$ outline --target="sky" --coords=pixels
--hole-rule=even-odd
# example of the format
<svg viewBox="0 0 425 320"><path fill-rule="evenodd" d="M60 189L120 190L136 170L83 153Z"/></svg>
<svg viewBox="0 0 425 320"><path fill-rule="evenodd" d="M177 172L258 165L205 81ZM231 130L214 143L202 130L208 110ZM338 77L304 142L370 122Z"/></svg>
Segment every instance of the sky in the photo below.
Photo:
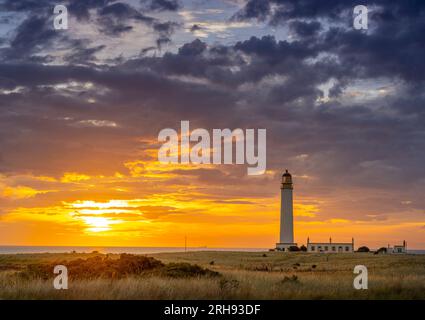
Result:
<svg viewBox="0 0 425 320"><path fill-rule="evenodd" d="M271 248L279 241L280 179L286 167L292 173L294 182L295 241L301 246L309 236L311 241L351 241L374 248L401 243L405 239L410 249L425 249L425 58L425 1L362 1L368 7L368 30L353 29L353 8L359 3L349 0L314 1L310 0L223 0L219 1L151 0L114 1L110 0L0 0L0 245L165 246L182 247L187 236L187 246ZM267 129L267 171L262 175L247 175L246 165L166 164L158 162L158 133L165 128L179 129L181 120L189 120L191 128L218 129ZM68 30L55 30L53 8L60 3L68 8Z"/></svg>

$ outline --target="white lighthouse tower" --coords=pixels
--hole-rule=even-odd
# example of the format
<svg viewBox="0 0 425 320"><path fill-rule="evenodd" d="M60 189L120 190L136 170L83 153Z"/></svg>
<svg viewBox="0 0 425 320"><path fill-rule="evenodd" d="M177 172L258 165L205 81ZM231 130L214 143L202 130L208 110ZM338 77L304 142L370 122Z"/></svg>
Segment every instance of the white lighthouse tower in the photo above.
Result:
<svg viewBox="0 0 425 320"><path fill-rule="evenodd" d="M292 177L290 173L286 170L282 176L281 191L281 205L280 228L280 242L276 244L276 249L283 251L289 251L290 246L298 246L294 242L293 219L293 188Z"/></svg>

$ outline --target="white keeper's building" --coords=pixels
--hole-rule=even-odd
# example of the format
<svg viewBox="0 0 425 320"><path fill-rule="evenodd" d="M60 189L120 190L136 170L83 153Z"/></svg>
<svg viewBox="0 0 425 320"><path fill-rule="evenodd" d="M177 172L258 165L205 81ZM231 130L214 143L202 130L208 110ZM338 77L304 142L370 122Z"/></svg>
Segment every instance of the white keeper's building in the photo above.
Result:
<svg viewBox="0 0 425 320"><path fill-rule="evenodd" d="M404 240L402 245L393 245L395 246L391 248L389 244L388 247L386 251L386 253L393 254L403 254L407 253L407 244L405 240Z"/></svg>
<svg viewBox="0 0 425 320"><path fill-rule="evenodd" d="M316 253L350 253L354 252L354 238L352 238L352 242L350 243L334 242L333 243L331 238L329 239L329 243L316 243L310 242L310 240L308 237L307 242L307 252Z"/></svg>

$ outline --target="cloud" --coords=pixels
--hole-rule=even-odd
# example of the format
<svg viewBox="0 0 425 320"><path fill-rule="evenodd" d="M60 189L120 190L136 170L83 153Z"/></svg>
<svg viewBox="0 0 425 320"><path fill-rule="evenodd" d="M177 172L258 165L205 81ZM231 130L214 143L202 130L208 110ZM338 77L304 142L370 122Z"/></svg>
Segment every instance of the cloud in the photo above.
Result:
<svg viewBox="0 0 425 320"><path fill-rule="evenodd" d="M255 18L277 26L286 26L296 37L279 40L273 35L241 37L220 43L190 38L168 52L157 54L154 48L172 40L180 23L148 17L149 10L179 10L169 2L158 2L154 8L148 1L146 11L139 10L127 3L103 1L87 1L69 5L80 19L92 19L104 31L124 38L139 24L155 32L155 43L143 54L117 59L109 54L110 47L92 38L77 39L70 36L63 38L51 33L47 22L35 15L29 15L14 31L9 46L2 53L0 67L0 151L0 170L5 173L28 172L60 178L67 172L82 172L89 176L105 176L101 190L62 190L71 197L105 197L123 193L130 198L140 192L160 192L176 186L191 186L201 197L224 204L250 204L246 197L271 199L278 196L279 172L287 166L298 175L312 177L296 184L297 192L304 197L313 195L324 200L314 218L322 219L335 218L368 221L409 214L424 207L421 191L425 186L424 151L425 113L423 39L424 21L422 4L414 12L400 2L389 4L376 11L377 23L369 32L356 32L342 23L351 2L287 2L285 7L278 1L249 1L236 18L243 20ZM176 128L183 119L189 119L194 128L267 128L268 168L273 174L254 180L246 177L244 168L237 166L159 170L146 171L157 147L141 140L155 141L159 130L167 127ZM8 9L28 13L31 2L7 2ZM60 48L68 48L58 63L48 62L61 38ZM111 178L117 172L124 173L130 181L118 182ZM412 207L407 208L400 203L407 198L412 200ZM400 22L392 17L401 12L405 13ZM328 24L334 16L338 17L336 24ZM376 196L365 197L359 190ZM125 163L137 163L130 169ZM303 160L296 157L308 153ZM21 59L12 59L12 52Z"/></svg>
<svg viewBox="0 0 425 320"><path fill-rule="evenodd" d="M63 32L53 29L53 7L58 4L52 0L33 1L23 0L19 5L9 0L1 0L0 5L4 10L12 15L16 14L16 21L22 21L22 15L26 17L14 31L12 39L1 39L10 42L10 46L0 50L0 56L6 60L15 60L24 59L28 61L47 63L61 63L61 53L67 49L70 62L84 64L95 61L94 54L102 48L110 45L113 41L111 37L118 38L130 33L150 30L156 33L155 45L158 49L165 43L171 42L170 36L180 27L179 23L150 16L154 12L168 10L174 11L181 7L177 1L157 1L153 2L145 8L138 8L134 2L127 1L97 0L84 1L80 0L72 1L68 0L62 3L68 8L70 30ZM92 45L97 40L92 36L97 33L97 39L104 39L102 44L97 43ZM80 36L75 31L80 29L84 35L90 34L89 37ZM91 61L82 62L86 56ZM56 47L61 47L58 53ZM104 38L105 35L111 38ZM49 53L54 50L54 54Z"/></svg>
<svg viewBox="0 0 425 320"><path fill-rule="evenodd" d="M155 11L176 11L181 8L182 8L182 4L177 0L141 0L141 3L144 4L147 9Z"/></svg>
<svg viewBox="0 0 425 320"><path fill-rule="evenodd" d="M320 31L321 27L321 26L320 22L314 21L310 22L296 21L292 21L289 25L292 30L299 36L302 37L308 37L316 35Z"/></svg>
<svg viewBox="0 0 425 320"><path fill-rule="evenodd" d="M283 24L292 19L316 19L321 18L331 20L337 22L352 15L353 9L359 3L354 0L343 0L327 1L319 3L313 0L304 0L300 1L296 0L249 0L240 11L235 14L235 18L242 20L249 19L267 20L270 24ZM408 18L419 17L425 7L423 3L419 2L411 3L395 2L389 3L384 0L367 0L362 4L374 9L374 18L375 16L387 21L396 20L395 17L400 18Z"/></svg>

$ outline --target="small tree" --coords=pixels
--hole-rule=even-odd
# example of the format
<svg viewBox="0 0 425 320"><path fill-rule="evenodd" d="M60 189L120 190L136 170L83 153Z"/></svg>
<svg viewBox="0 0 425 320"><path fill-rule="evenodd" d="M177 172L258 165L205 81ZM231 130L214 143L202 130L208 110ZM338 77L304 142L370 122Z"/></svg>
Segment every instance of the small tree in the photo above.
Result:
<svg viewBox="0 0 425 320"><path fill-rule="evenodd" d="M383 254L387 253L387 249L386 247L382 247L380 248L376 251L375 252L374 254L378 254L385 253Z"/></svg>
<svg viewBox="0 0 425 320"><path fill-rule="evenodd" d="M370 249L366 246L361 246L363 247L359 247L357 251L358 252L370 252Z"/></svg>
<svg viewBox="0 0 425 320"><path fill-rule="evenodd" d="M303 244L300 248L300 251L306 252L307 251L307 247L304 245Z"/></svg>

